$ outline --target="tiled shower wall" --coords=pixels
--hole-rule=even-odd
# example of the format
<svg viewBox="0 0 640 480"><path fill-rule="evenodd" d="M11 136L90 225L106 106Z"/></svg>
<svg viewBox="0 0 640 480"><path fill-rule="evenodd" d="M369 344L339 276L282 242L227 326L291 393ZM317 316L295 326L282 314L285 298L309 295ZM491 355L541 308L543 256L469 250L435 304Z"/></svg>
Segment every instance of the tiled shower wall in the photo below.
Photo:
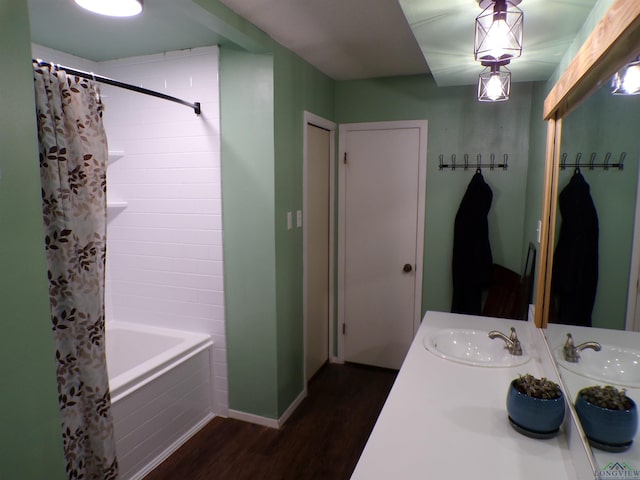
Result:
<svg viewBox="0 0 640 480"><path fill-rule="evenodd" d="M198 116L186 106L105 85L100 86L105 105L104 121L111 151L121 152L122 157L111 162L108 169L108 195L109 207L107 269L107 319L209 333L214 341L214 404L216 414L227 415L228 398L224 312L220 162L220 128L218 73L218 48L214 46L176 52L95 63L35 45L33 56L95 73L202 104L202 114Z"/></svg>

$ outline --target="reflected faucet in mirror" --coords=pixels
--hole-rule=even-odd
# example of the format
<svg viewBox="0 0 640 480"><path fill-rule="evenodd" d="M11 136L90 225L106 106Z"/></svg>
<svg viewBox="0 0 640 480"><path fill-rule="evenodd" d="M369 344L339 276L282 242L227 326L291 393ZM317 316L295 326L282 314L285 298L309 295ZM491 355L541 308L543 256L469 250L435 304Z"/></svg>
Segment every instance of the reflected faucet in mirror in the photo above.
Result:
<svg viewBox="0 0 640 480"><path fill-rule="evenodd" d="M523 355L522 347L517 335L515 328L511 326L510 332L511 332L509 337L502 333L496 330L490 331L488 335L490 339L500 338L506 343L505 347L512 355L519 356Z"/></svg>
<svg viewBox="0 0 640 480"><path fill-rule="evenodd" d="M585 342L578 345L574 345L573 339L571 333L567 333L567 338L563 348L563 353L564 359L568 362L574 363L578 363L580 358L580 352L585 349L592 349L595 351L601 351L601 346L598 342L592 341Z"/></svg>

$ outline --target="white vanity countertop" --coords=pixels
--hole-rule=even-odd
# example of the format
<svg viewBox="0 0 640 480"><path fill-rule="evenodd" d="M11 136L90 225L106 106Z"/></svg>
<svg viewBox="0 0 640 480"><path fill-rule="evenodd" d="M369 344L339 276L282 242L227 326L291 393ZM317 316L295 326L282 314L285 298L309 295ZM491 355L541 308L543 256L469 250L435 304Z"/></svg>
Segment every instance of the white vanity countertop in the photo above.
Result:
<svg viewBox="0 0 640 480"><path fill-rule="evenodd" d="M542 376L541 354L532 348L536 341L533 335L540 335L529 322L434 312L427 312L406 357L398 376L351 478L355 480L392 480L468 478L492 480L577 479L562 428L559 435L551 439L539 440L526 437L516 432L508 422L506 408L506 394L510 382L520 374L530 373L536 376ZM430 329L450 328L497 329L508 335L510 325L515 327L524 349L533 358L523 365L507 368L491 368L466 365L443 359L428 351L423 345L423 339Z"/></svg>

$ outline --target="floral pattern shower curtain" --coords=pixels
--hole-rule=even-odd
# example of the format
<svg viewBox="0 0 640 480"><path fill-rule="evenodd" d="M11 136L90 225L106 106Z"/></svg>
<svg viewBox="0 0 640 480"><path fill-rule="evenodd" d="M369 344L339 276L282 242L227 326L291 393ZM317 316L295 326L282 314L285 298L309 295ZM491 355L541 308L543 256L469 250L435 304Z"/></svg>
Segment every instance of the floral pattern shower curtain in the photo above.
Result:
<svg viewBox="0 0 640 480"><path fill-rule="evenodd" d="M71 75L48 65L42 66L34 62L34 75L44 224L52 323L55 340L59 402L62 420L62 433L68 479L117 479L117 465L105 352L104 274L106 249L106 166L108 155L106 136L102 122L102 105L94 82Z"/></svg>

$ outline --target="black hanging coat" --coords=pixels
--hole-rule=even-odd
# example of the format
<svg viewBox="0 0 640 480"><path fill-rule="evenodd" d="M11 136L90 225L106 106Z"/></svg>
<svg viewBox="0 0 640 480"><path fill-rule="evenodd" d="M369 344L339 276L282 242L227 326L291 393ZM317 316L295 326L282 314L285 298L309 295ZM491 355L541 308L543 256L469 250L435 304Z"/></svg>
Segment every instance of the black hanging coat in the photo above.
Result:
<svg viewBox="0 0 640 480"><path fill-rule="evenodd" d="M478 170L471 180L463 197L455 218L452 267L453 285L453 295L451 311L455 313L480 314L482 306L482 290L488 286L492 269L492 255L489 241L487 216L490 209L493 195L492 191Z"/></svg>
<svg viewBox="0 0 640 480"><path fill-rule="evenodd" d="M559 207L562 219L558 241L554 255L552 277L552 293L555 297L557 322L570 325L591 326L592 322L591 317L595 299L598 277L598 255L599 227L597 213L590 192L590 187L581 174L577 170L568 184L559 195Z"/></svg>

